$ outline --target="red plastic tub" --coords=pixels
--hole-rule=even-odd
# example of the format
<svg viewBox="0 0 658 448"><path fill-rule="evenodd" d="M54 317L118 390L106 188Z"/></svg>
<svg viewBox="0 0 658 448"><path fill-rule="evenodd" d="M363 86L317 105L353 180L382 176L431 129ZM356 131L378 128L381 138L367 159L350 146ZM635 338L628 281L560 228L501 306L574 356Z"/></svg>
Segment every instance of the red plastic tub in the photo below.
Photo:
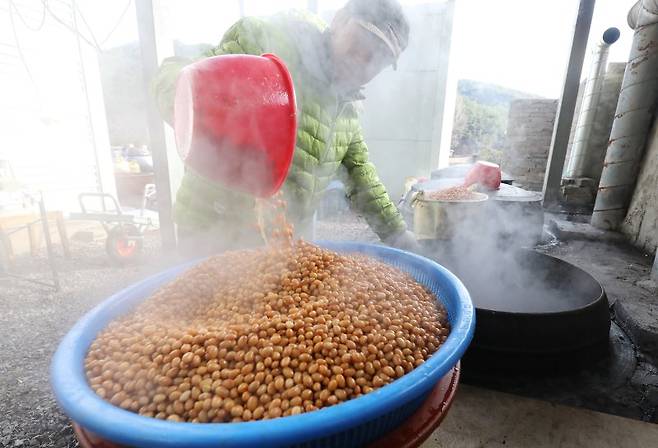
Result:
<svg viewBox="0 0 658 448"><path fill-rule="evenodd" d="M156 446L209 448L217 446L240 448L261 448L264 435L269 446L312 446L320 448L361 448L401 427L421 407L438 383L452 371L470 343L474 330L474 309L468 292L454 275L436 263L416 255L390 248L361 243L333 242L319 242L322 247L345 253L361 253L372 256L408 273L434 293L445 308L451 325L451 332L442 346L423 363L402 377L373 392L331 407L280 419L230 424L201 424L168 422L138 415L114 406L101 398L89 387L83 366L88 348L98 333L110 322L150 296L163 283L171 280L194 264L180 265L146 279L114 295L83 317L67 334L54 355L51 365L51 384L59 404L71 419L105 439L116 444L149 448Z"/></svg>
<svg viewBox="0 0 658 448"><path fill-rule="evenodd" d="M221 185L262 197L269 197L278 190L285 179L292 160L296 138L296 104L292 78L284 63L276 55L264 54L263 56L245 55L225 55L203 59L184 68L177 82L174 109L174 126L178 151L187 166L204 177Z"/></svg>
<svg viewBox="0 0 658 448"><path fill-rule="evenodd" d="M466 175L464 185L469 186L477 183L491 191L498 190L500 187L502 179L502 172L499 165L490 162L482 161L478 161L469 171Z"/></svg>
<svg viewBox="0 0 658 448"><path fill-rule="evenodd" d="M439 381L420 408L402 425L382 438L371 444L368 448L412 448L419 447L441 423L447 414L453 402L460 376L460 364L458 363ZM73 427L81 448L127 448L122 445L118 445L104 440L74 423Z"/></svg>

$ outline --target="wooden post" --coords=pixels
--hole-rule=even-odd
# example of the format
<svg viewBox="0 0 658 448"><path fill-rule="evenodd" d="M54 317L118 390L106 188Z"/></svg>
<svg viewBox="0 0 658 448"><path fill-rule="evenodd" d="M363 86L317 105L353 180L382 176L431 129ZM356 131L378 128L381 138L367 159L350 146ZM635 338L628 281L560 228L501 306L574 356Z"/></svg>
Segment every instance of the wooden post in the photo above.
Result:
<svg viewBox="0 0 658 448"><path fill-rule="evenodd" d="M149 137L149 145L153 158L161 240L164 250L173 250L176 246L176 237L173 219L171 190L164 125L163 121L158 111L155 99L151 93L151 83L158 70L158 61L155 37L155 30L152 0L136 0L135 4L142 61L142 68L146 94L146 107Z"/></svg>
<svg viewBox="0 0 658 448"><path fill-rule="evenodd" d="M53 213L54 215L56 224L58 231L60 242L62 246L65 257L69 258L71 257L68 237L66 227L63 216L62 211L58 211Z"/></svg>
<svg viewBox="0 0 658 448"><path fill-rule="evenodd" d="M51 238L50 237L48 218L42 193L40 193L39 200L39 206L40 218L42 225L46 246L48 262L51 270L55 290L60 291L60 285L58 273L55 264Z"/></svg>
<svg viewBox="0 0 658 448"><path fill-rule="evenodd" d="M11 241L9 237L2 227L0 225L0 245L2 246L0 249L0 272L2 272L9 268L14 267L14 256L13 247Z"/></svg>

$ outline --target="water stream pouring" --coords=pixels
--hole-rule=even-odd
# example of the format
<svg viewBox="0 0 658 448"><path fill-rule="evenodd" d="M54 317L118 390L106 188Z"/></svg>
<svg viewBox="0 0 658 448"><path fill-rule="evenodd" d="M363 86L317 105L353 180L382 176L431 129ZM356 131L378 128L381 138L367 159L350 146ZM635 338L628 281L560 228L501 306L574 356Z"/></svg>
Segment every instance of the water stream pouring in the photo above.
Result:
<svg viewBox="0 0 658 448"><path fill-rule="evenodd" d="M174 126L178 151L187 168L206 178L223 186L260 197L269 197L278 191L285 179L292 160L296 137L296 105L292 78L284 63L275 55L265 54L261 56L245 55L224 55L203 59L188 66L182 71L177 84L174 109Z"/></svg>

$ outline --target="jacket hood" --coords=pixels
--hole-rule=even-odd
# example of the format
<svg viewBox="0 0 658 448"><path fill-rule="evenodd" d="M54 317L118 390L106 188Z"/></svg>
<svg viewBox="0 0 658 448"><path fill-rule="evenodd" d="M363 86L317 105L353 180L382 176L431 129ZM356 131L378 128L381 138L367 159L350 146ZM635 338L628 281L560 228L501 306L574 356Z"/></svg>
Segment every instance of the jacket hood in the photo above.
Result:
<svg viewBox="0 0 658 448"><path fill-rule="evenodd" d="M349 92L337 92L332 81L333 75L332 57L329 46L330 44L330 29L318 17L316 23L306 20L293 18L289 23L292 37L292 42L296 48L299 60L305 72L309 74L314 80L322 86L329 89L342 101L359 101L365 99L362 87ZM323 27L318 27L317 22L322 23Z"/></svg>

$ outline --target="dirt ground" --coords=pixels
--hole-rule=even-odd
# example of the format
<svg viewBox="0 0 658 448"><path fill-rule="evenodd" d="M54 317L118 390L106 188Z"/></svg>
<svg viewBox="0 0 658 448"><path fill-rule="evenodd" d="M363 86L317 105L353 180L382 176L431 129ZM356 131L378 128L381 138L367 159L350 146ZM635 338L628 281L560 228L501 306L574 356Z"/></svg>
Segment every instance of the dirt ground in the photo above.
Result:
<svg viewBox="0 0 658 448"><path fill-rule="evenodd" d="M0 338L2 349L2 361L0 365L0 399L3 416L0 420L0 447L72 447L77 445L67 418L58 410L49 385L48 372L50 361L59 341L73 324L87 311L114 292L143 277L158 268L151 264L157 251L154 238L150 238L145 253L144 263L127 267L118 267L111 264L105 253L102 241L88 243L72 242L70 260L58 255L56 261L61 283L61 290L57 292L50 288L14 278L0 278ZM13 273L45 282L52 281L45 257L33 258L27 256L18 259Z"/></svg>

